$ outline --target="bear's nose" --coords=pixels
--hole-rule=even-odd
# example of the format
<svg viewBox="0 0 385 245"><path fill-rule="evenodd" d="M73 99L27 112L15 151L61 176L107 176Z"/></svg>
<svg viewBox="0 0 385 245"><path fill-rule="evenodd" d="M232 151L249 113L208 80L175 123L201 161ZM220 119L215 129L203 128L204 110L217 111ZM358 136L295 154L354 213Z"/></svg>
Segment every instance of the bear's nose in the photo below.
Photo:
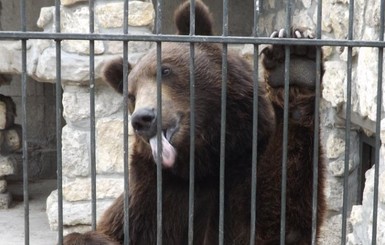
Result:
<svg viewBox="0 0 385 245"><path fill-rule="evenodd" d="M143 108L138 110L133 113L131 119L131 123L136 133L148 139L152 138L156 133L156 116L154 110L154 109L147 108Z"/></svg>

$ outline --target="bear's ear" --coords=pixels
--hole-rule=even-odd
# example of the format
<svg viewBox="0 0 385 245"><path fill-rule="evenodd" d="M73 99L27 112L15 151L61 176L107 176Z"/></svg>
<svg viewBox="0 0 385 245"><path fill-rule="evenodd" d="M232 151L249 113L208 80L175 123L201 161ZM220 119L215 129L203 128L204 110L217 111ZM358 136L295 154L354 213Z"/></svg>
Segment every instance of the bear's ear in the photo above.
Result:
<svg viewBox="0 0 385 245"><path fill-rule="evenodd" d="M211 14L208 8L204 3L200 1L195 1L195 35L204 35L208 36L213 35L213 19ZM179 6L176 10L174 14L174 21L176 25L177 29L177 35L189 35L190 31L190 2L188 1Z"/></svg>
<svg viewBox="0 0 385 245"><path fill-rule="evenodd" d="M103 71L103 80L107 83L116 91L121 94L123 94L123 60L120 56L120 58L117 58L110 61L104 66ZM128 62L128 72L130 72L132 67Z"/></svg>

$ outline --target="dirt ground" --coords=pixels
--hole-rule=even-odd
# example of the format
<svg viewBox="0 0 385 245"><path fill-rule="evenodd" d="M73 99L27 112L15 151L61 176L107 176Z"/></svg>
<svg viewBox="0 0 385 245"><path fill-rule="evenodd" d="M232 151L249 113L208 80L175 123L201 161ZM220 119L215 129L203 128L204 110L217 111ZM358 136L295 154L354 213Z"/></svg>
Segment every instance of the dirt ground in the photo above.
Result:
<svg viewBox="0 0 385 245"><path fill-rule="evenodd" d="M56 244L57 233L50 230L46 213L46 199L52 190L56 189L56 180L43 180L29 184L29 205L30 210L29 214L30 232L29 245L51 245ZM12 193L13 201L11 207L6 210L0 210L0 244L5 245L21 245L25 244L24 225L24 214L23 193L23 188L22 183L8 183L8 190Z"/></svg>

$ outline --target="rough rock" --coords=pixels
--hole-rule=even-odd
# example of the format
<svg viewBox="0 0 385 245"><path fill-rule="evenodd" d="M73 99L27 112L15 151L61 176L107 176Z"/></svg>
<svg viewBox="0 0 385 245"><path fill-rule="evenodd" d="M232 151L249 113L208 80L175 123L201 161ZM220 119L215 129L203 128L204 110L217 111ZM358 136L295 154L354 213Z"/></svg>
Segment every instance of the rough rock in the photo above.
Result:
<svg viewBox="0 0 385 245"><path fill-rule="evenodd" d="M123 119L106 119L98 121L96 128L96 134L98 145L98 149L96 153L96 157L97 165L96 167L97 173L109 174L116 173L124 173L124 162L123 155L124 157L123 136ZM128 136L129 147L129 151L131 151L133 145L133 141L132 136ZM129 133L132 134L133 130L130 126L129 129Z"/></svg>
<svg viewBox="0 0 385 245"><path fill-rule="evenodd" d="M14 174L15 172L15 159L11 156L0 156L0 177Z"/></svg>
<svg viewBox="0 0 385 245"><path fill-rule="evenodd" d="M4 193L0 193L0 210L3 209L8 209L11 203L12 199L12 197L10 193L8 192Z"/></svg>
<svg viewBox="0 0 385 245"><path fill-rule="evenodd" d="M97 18L101 24L101 27L106 28L116 28L123 27L124 7L124 2L118 2L116 3L110 3L96 7L95 12ZM131 26L152 26L155 14L154 8L152 2L130 1L129 4L128 24Z"/></svg>
<svg viewBox="0 0 385 245"><path fill-rule="evenodd" d="M67 9L63 8L61 12L61 32L70 33L90 33L89 16L89 8L87 7L76 8L76 11L72 11L71 9ZM62 40L62 49L67 52L71 53L84 54L90 54L90 42L86 40ZM102 54L105 50L103 41L94 41L94 54ZM98 26L96 22L94 25L94 32L98 34Z"/></svg>
<svg viewBox="0 0 385 245"><path fill-rule="evenodd" d="M87 201L77 202L73 203L64 201L63 204L63 216L64 218L63 223L70 226L79 225L91 225L91 201ZM57 231L58 223L58 219L57 190L54 190L47 199L47 212L50 228ZM97 217L98 219L105 209L111 204L113 200L101 200L97 202Z"/></svg>
<svg viewBox="0 0 385 245"><path fill-rule="evenodd" d="M66 6L74 4L80 2L84 2L89 0L61 0L61 4L64 6Z"/></svg>
<svg viewBox="0 0 385 245"><path fill-rule="evenodd" d="M327 158L332 159L338 158L345 150L345 140L339 136L336 132L332 132L334 133L330 134L327 140L326 145L326 150L325 148Z"/></svg>
<svg viewBox="0 0 385 245"><path fill-rule="evenodd" d="M91 184L90 179L86 178L78 178L66 184L63 187L63 196L64 200L72 202L79 201L91 200ZM97 176L96 189L96 195L97 199L113 198L117 198L124 191L123 186L124 182L123 179L111 178L105 177L101 177Z"/></svg>
<svg viewBox="0 0 385 245"><path fill-rule="evenodd" d="M84 176L88 176L90 172L90 168L89 164L90 160L89 153L89 132L85 131L77 130L68 125L63 127L62 134L62 155L63 171L63 175L69 177Z"/></svg>
<svg viewBox="0 0 385 245"><path fill-rule="evenodd" d="M344 82L346 78L346 65L338 61L328 61L324 63L325 69L325 73L323 77L323 88L322 95L324 99L330 102L333 107L335 107L344 102Z"/></svg>
<svg viewBox="0 0 385 245"><path fill-rule="evenodd" d="M89 88L84 86L67 86L63 94L63 115L67 122L82 128L89 128L90 122L90 99ZM123 97L119 95L112 89L106 85L97 85L95 91L95 114L96 118L108 117L122 110L122 103Z"/></svg>
<svg viewBox="0 0 385 245"><path fill-rule="evenodd" d="M0 193L2 193L6 192L7 188L7 184L6 180L2 179L0 179Z"/></svg>

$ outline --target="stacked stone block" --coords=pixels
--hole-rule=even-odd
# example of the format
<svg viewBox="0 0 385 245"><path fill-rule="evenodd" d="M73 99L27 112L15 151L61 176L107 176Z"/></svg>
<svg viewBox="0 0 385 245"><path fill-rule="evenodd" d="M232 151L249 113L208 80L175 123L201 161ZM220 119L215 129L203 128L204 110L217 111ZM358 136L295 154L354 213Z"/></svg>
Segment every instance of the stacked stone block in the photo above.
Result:
<svg viewBox="0 0 385 245"><path fill-rule="evenodd" d="M11 194L7 190L7 182L5 178L6 176L15 174L15 159L13 153L21 148L22 143L21 136L22 133L21 126L14 123L14 121L16 114L16 107L14 102L11 97L0 94L0 209L5 209L9 207L11 202Z"/></svg>
<svg viewBox="0 0 385 245"><path fill-rule="evenodd" d="M0 156L0 209L8 209L11 203L12 197L10 193L7 189L7 182L5 178L7 175L11 175L14 174L15 170L14 158L10 156Z"/></svg>
<svg viewBox="0 0 385 245"><path fill-rule="evenodd" d="M64 201L63 205L65 233L75 230L82 231L90 229L91 219L91 191L90 104L89 81L89 41L65 40L62 43L62 54L63 114L66 124L62 129L63 195ZM123 118L122 97L101 81L101 70L105 62L114 57L123 55L122 51L123 47L122 42L106 41L95 41L95 76L96 80L95 93L96 137L96 178L97 216L101 215L111 202L123 192L123 176L124 172L123 159L124 154L123 143ZM95 33L123 33L123 1L95 1ZM73 1L62 1L61 13L61 32L70 33L89 33L89 12L88 1ZM148 1L129 1L129 9L128 30L129 34L151 34L155 13L152 3ZM56 71L51 66L55 63L56 53L54 42L50 42L40 55L34 73L38 80L46 82L55 82ZM134 64L153 44L149 42L128 42L128 60ZM46 32L52 32L54 28L54 7L48 7L42 9L38 24ZM48 197L47 204L47 211L50 224L53 229L57 229L57 190Z"/></svg>

